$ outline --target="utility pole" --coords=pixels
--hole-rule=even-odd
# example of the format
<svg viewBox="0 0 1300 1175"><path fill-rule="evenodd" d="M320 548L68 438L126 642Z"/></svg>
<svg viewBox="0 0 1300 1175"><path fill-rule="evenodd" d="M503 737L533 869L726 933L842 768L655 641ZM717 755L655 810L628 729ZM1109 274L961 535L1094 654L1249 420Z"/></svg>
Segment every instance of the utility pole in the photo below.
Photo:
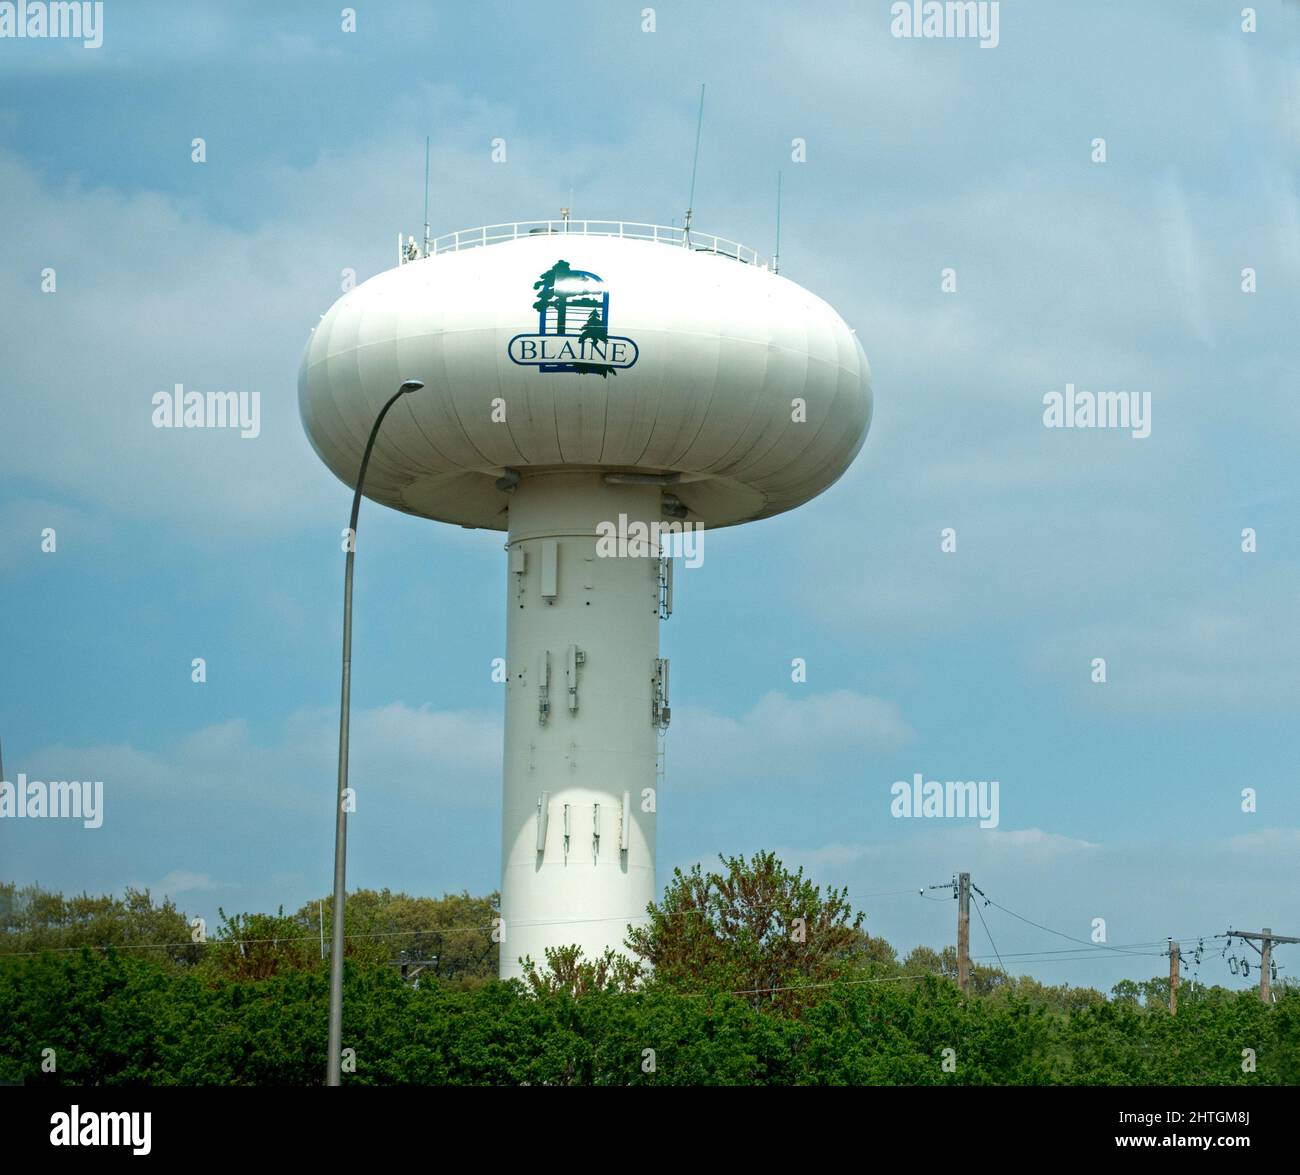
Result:
<svg viewBox="0 0 1300 1175"><path fill-rule="evenodd" d="M1300 944L1300 938L1273 934L1271 928L1265 927L1260 932L1244 932L1232 929L1226 932L1225 938L1240 937L1260 954L1260 973L1259 996L1264 1003L1270 1002L1270 986L1272 957L1272 945L1277 944ZM1256 946L1254 939L1260 940L1260 945Z"/></svg>
<svg viewBox="0 0 1300 1175"><path fill-rule="evenodd" d="M957 943L958 983L961 992L966 993L969 989L969 917L970 873L963 872L958 875L958 910Z"/></svg>
<svg viewBox="0 0 1300 1175"><path fill-rule="evenodd" d="M1180 947L1177 941L1170 939L1169 944L1170 969L1169 978L1169 1008L1171 1016L1177 1015L1177 991L1180 980Z"/></svg>

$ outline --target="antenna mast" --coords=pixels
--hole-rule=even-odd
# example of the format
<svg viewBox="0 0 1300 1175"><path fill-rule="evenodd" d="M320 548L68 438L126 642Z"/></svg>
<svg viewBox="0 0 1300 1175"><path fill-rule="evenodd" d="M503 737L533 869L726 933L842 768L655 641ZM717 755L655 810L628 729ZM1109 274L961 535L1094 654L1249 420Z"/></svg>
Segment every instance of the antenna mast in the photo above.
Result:
<svg viewBox="0 0 1300 1175"><path fill-rule="evenodd" d="M697 131L695 141L694 157L688 207L685 214L683 236L683 246L689 246L689 232L692 218L695 188L697 175L705 90L705 86L702 82L697 120Z"/></svg>
<svg viewBox="0 0 1300 1175"><path fill-rule="evenodd" d="M424 220L423 255L427 257L429 252L430 236L430 229L428 209L429 197L429 170L430 148L430 137L426 135L425 179L424 188Z"/></svg>
<svg viewBox="0 0 1300 1175"><path fill-rule="evenodd" d="M776 236L772 270L774 274L779 274L781 215L781 189L782 173L778 169L778 175L776 209Z"/></svg>

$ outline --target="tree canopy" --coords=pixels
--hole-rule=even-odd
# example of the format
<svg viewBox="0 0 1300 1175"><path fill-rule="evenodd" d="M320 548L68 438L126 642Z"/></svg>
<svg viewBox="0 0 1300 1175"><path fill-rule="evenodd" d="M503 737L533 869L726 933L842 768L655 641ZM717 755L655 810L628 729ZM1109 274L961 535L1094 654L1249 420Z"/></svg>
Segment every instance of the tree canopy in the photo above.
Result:
<svg viewBox="0 0 1300 1175"><path fill-rule="evenodd" d="M491 930L497 895L424 897L363 890L347 898L344 1041L356 1059L343 1078L353 1084L1049 1084L1222 1085L1293 1084L1300 1078L1300 988L1283 982L1267 1007L1250 991L1184 987L1176 1018L1167 1012L1167 980L1122 981L1111 996L974 967L971 994L957 990L953 949L916 948L900 960L890 944L866 934L842 891L822 890L768 853L723 859L721 871L676 873L643 926L628 932L630 958L612 951L590 960L574 945L549 951L517 981L498 982ZM320 950L321 905L309 903L293 914L224 914L205 942L194 943L189 920L172 904L132 890L121 898L74 898L3 885L0 889L0 1082L83 1084L319 1084L323 1076L329 967Z"/></svg>
<svg viewBox="0 0 1300 1175"><path fill-rule="evenodd" d="M845 975L862 957L866 943L860 929L864 914L854 914L844 891L828 890L825 894L799 871L791 872L770 852L758 852L750 862L742 856L720 858L724 870L704 872L698 864L688 873L675 870L662 902L648 906L648 925L630 929L626 946L652 969L657 983L674 990L736 993L757 1009L769 1004L788 1010L803 1004L808 989Z"/></svg>

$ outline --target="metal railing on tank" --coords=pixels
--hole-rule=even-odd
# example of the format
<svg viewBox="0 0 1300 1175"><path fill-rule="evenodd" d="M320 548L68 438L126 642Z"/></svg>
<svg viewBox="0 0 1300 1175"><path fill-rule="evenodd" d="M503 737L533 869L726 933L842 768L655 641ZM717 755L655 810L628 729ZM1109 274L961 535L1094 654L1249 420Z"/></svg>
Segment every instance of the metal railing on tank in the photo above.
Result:
<svg viewBox="0 0 1300 1175"><path fill-rule="evenodd" d="M398 236L399 263L403 264L426 257L539 236L596 236L640 240L724 256L751 265L768 267L756 251L737 242L711 234L677 227L632 222L562 219L556 220L517 222L485 226L457 231L426 240L423 246L412 237Z"/></svg>

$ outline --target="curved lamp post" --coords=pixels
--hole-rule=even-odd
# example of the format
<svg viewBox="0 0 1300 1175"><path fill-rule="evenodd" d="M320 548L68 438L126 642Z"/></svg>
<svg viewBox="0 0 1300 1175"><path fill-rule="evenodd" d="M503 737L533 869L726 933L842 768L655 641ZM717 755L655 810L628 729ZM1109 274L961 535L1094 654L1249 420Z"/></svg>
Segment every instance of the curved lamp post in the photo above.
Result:
<svg viewBox="0 0 1300 1175"><path fill-rule="evenodd" d="M344 589L343 642L335 850L329 1010L329 1031L326 1082L327 1086L339 1086L341 1082L342 992L344 941L345 879L347 819L345 801L348 777L352 595L356 536L361 497L368 464L379 430L388 411L401 396L425 387L422 381L409 379L402 382L397 391L384 405L375 419L361 461L354 492L349 526Z"/></svg>

